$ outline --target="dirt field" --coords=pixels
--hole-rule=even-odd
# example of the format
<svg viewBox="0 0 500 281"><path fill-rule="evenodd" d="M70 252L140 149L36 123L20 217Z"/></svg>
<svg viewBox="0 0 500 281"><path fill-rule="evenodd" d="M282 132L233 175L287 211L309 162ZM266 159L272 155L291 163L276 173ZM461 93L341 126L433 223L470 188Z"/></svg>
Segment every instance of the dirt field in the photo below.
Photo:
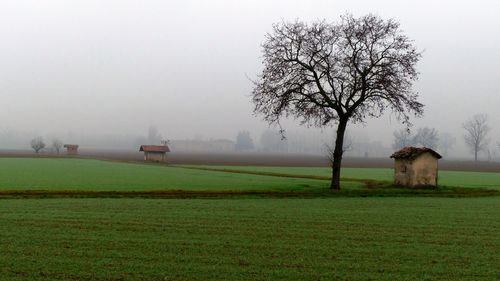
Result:
<svg viewBox="0 0 500 281"><path fill-rule="evenodd" d="M328 161L325 157L317 155L283 154L241 153L200 153L174 152L168 154L168 162L171 164L188 164L211 165L243 165L266 166L292 166L315 167L325 167L329 165ZM441 170L471 171L494 172L500 172L500 163L496 162L481 162L450 160L440 160L439 165ZM120 150L88 150L82 149L80 152L80 157L85 157L103 159L130 161L141 161L144 155L140 152ZM393 160L389 158L350 158L348 157L343 160L343 167L376 168L390 168L393 164ZM44 154L36 155L32 151L24 150L0 150L0 157L54 157L54 154ZM60 157L66 157L62 153Z"/></svg>

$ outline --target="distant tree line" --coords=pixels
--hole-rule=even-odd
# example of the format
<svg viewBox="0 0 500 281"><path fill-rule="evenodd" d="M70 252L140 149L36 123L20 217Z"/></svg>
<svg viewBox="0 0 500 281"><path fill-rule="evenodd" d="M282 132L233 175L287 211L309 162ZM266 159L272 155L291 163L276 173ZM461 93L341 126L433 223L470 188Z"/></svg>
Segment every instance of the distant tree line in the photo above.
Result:
<svg viewBox="0 0 500 281"><path fill-rule="evenodd" d="M422 146L434 149L440 149L443 155L446 156L451 148L455 145L456 140L450 133L439 134L436 129L427 127L418 128L415 134L412 134L409 129L401 129L393 132L393 142L392 147L397 150L407 146ZM489 149L488 147L490 140L488 136L491 129L488 123L488 116L485 114L475 114L464 122L462 125L464 132L463 136L465 144L474 156L474 161L478 161L478 156L480 152L484 152L488 155L488 160L491 160L493 149ZM500 149L500 142L497 143L498 149Z"/></svg>
<svg viewBox="0 0 500 281"><path fill-rule="evenodd" d="M30 145L34 152L38 154L39 153L45 149L47 145L46 144L44 138L40 136L36 136L30 141ZM54 152L58 154L59 154L63 146L63 142L56 138L52 140L52 144L50 148L50 152Z"/></svg>
<svg viewBox="0 0 500 281"><path fill-rule="evenodd" d="M254 148L254 144L249 131L239 131L236 137L235 150L238 151L252 151Z"/></svg>
<svg viewBox="0 0 500 281"><path fill-rule="evenodd" d="M436 150L438 146L439 138L438 133L436 129L427 127L418 128L415 134L412 135L408 129L403 129L393 132L394 140L392 147L397 150L407 146L421 146L430 148Z"/></svg>

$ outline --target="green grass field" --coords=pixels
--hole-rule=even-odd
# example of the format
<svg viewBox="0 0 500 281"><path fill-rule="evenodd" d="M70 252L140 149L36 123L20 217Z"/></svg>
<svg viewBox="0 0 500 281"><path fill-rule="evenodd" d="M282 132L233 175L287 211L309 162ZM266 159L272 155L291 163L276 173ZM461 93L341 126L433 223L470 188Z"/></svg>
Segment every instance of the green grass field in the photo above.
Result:
<svg viewBox="0 0 500 281"><path fill-rule="evenodd" d="M500 173L482 172L445 171L439 171L439 185L446 186L453 186L481 188L488 188L500 190ZM309 167L273 167L241 166L200 166L208 169L214 169L240 171L247 172L261 172L288 175L314 176L323 177L331 177L331 168ZM369 179L381 181L392 181L394 173L393 169L379 168L343 168L341 177L347 179ZM192 166L195 167L201 167L199 166Z"/></svg>
<svg viewBox="0 0 500 281"><path fill-rule="evenodd" d="M0 197L13 199L0 199L0 280L496 280L500 279L500 197L498 191L480 191L485 187L498 190L500 179L495 173L440 172L450 176L446 183L454 187L432 190L404 189L387 186L393 172L386 169L344 169L342 191L333 193L328 190L328 169L310 168L191 166L187 167L136 164L82 159L16 158L0 158ZM168 191L212 192L220 196L212 199L187 199L185 194L174 194L177 199L150 199L161 193L153 193L142 198L133 192ZM60 191L76 192L84 190L93 195L75 197L111 197L106 191L122 193L121 198L43 198L45 193ZM227 191L259 191L259 196L244 194L228 197ZM33 199L23 198L29 191L40 191ZM466 197L470 198L431 198L427 196ZM214 171L209 169L228 169L233 171ZM10 190L21 193L8 195Z"/></svg>
<svg viewBox="0 0 500 281"><path fill-rule="evenodd" d="M78 190L101 191L192 190L217 191L221 190L274 191L311 191L327 189L330 172L329 168L281 167L209 166L171 166L135 164L83 159L17 158L0 158L0 190ZM446 186L484 188L500 190L500 173L488 173L440 171L439 185ZM358 180L366 179L389 182L392 180L392 169L386 169L344 168L342 171L343 185L345 189L359 188L363 186ZM210 169L229 170L238 172L209 171ZM268 173L282 176L274 176L258 175L258 173ZM293 178L292 176L301 176L305 178Z"/></svg>
<svg viewBox="0 0 500 281"><path fill-rule="evenodd" d="M498 197L462 199L444 198L344 198L322 199L217 199L213 200L105 199L18 199L0 200L0 280L476 280L498 280L500 276L500 235L500 201Z"/></svg>
<svg viewBox="0 0 500 281"><path fill-rule="evenodd" d="M169 167L157 165L146 165L82 159L18 158L0 158L0 190L67 190L118 191L169 190L292 190L327 188L328 182L310 179L283 178L187 169L179 167ZM359 183L345 183L349 186L359 186Z"/></svg>

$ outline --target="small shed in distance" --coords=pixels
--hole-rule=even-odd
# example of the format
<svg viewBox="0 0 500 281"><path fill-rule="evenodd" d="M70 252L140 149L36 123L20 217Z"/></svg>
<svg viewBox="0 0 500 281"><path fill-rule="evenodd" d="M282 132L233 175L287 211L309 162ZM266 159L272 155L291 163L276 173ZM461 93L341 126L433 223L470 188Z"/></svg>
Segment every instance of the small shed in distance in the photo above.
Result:
<svg viewBox="0 0 500 281"><path fill-rule="evenodd" d="M166 153L171 151L167 145L141 145L139 151L143 151L144 153L144 161L162 162L166 162Z"/></svg>
<svg viewBox="0 0 500 281"><path fill-rule="evenodd" d="M78 151L79 145L75 144L64 144L64 146L62 147L66 148L68 156L69 155L77 155L78 153Z"/></svg>
<svg viewBox="0 0 500 281"><path fill-rule="evenodd" d="M442 156L430 148L423 147L419 148L415 147L405 147L389 156L395 159L394 174L394 184L401 186L414 187L437 186L438 178L438 159L442 158Z"/></svg>

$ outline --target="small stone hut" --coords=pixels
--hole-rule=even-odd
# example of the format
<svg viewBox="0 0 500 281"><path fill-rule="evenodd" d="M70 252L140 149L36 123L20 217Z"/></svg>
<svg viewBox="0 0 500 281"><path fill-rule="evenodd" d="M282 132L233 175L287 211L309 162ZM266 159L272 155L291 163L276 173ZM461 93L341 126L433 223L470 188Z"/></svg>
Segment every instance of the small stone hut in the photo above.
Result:
<svg viewBox="0 0 500 281"><path fill-rule="evenodd" d="M395 159L394 174L394 184L399 186L414 187L437 186L438 180L438 159L442 158L442 156L430 148L423 147L419 148L415 147L405 147L389 156Z"/></svg>
<svg viewBox="0 0 500 281"><path fill-rule="evenodd" d="M144 161L162 162L166 162L166 153L171 151L167 145L141 145L139 151L143 151L144 153Z"/></svg>
<svg viewBox="0 0 500 281"><path fill-rule="evenodd" d="M79 145L75 144L64 144L64 146L62 147L66 148L67 154L70 155L77 155L78 153L78 151Z"/></svg>

